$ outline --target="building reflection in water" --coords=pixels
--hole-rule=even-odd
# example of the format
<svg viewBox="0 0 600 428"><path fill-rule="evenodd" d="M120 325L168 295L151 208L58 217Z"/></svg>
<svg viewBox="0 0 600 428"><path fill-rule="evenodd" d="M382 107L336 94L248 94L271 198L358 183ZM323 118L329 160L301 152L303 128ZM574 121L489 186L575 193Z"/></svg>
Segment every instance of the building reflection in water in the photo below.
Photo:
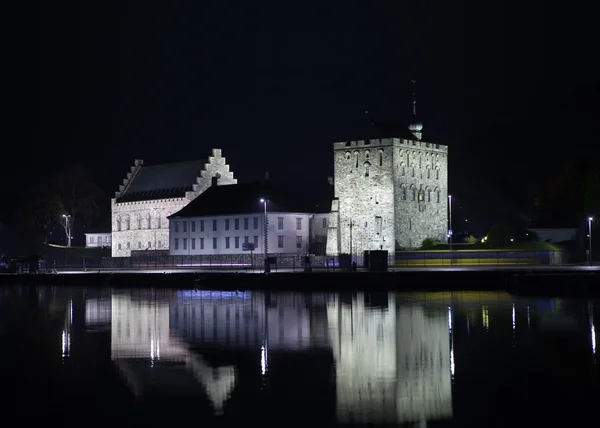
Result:
<svg viewBox="0 0 600 428"><path fill-rule="evenodd" d="M165 370L171 374L179 368L188 371L203 386L217 413L222 412L225 403L234 387L236 374L235 367L229 366L214 368L208 365L202 357L192 352L184 342L170 335L170 311L169 300L155 297L134 298L129 294L113 294L111 301L111 356L134 393L137 397L144 393L144 382L148 376L148 366L155 371Z"/></svg>
<svg viewBox="0 0 600 428"><path fill-rule="evenodd" d="M66 310L66 314L62 334L61 340L62 344L62 355L63 363L71 354L71 334L73 322L73 301L71 297L68 302Z"/></svg>
<svg viewBox="0 0 600 428"><path fill-rule="evenodd" d="M427 311L420 305L404 305L398 308L393 294L389 294L386 304L379 307L369 307L362 292L352 296L351 302L343 303L337 295L328 302L327 312L329 321L331 344L336 365L337 409L338 421L342 423L385 423L418 422L448 418L452 417L451 356L448 311L443 309Z"/></svg>

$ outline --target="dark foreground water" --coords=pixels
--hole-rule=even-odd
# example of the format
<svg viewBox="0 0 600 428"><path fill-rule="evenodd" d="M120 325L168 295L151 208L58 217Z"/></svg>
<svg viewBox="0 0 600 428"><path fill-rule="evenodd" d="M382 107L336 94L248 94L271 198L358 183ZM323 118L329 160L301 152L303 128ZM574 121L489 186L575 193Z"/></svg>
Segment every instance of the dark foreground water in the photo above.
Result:
<svg viewBox="0 0 600 428"><path fill-rule="evenodd" d="M0 367L2 396L0 422L4 426L27 426L31 423L62 426L315 426L328 426L352 424L460 427L511 426L600 426L600 379L594 322L600 322L600 302L556 299L521 299L497 292L308 294L267 292L237 293L158 290L122 290L43 287L0 288Z"/></svg>

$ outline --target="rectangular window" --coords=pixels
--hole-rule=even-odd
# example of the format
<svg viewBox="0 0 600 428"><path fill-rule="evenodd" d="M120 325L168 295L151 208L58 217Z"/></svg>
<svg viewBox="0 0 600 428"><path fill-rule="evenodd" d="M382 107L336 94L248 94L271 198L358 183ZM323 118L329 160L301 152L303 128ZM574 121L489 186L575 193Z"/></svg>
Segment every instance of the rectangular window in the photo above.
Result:
<svg viewBox="0 0 600 428"><path fill-rule="evenodd" d="M176 238L174 240L174 249L177 250L179 249L179 240L180 239Z"/></svg>
<svg viewBox="0 0 600 428"><path fill-rule="evenodd" d="M278 236L278 248L283 248L284 246L284 236Z"/></svg>
<svg viewBox="0 0 600 428"><path fill-rule="evenodd" d="M229 230L230 225L230 221L229 219L225 219L225 230Z"/></svg>
<svg viewBox="0 0 600 428"><path fill-rule="evenodd" d="M254 217L253 219L254 229L258 229L258 217Z"/></svg>
<svg viewBox="0 0 600 428"><path fill-rule="evenodd" d="M217 249L217 238L212 238L213 244L213 249Z"/></svg>
<svg viewBox="0 0 600 428"><path fill-rule="evenodd" d="M234 239L235 243L235 247L236 249L239 248L239 237L235 237Z"/></svg>
<svg viewBox="0 0 600 428"><path fill-rule="evenodd" d="M248 218L244 218L244 230L248 230L249 226L249 220Z"/></svg>
<svg viewBox="0 0 600 428"><path fill-rule="evenodd" d="M174 232L178 233L179 231L179 222L177 221L175 222L174 223Z"/></svg>
<svg viewBox="0 0 600 428"><path fill-rule="evenodd" d="M239 230L239 220L237 217L234 221L234 226L235 230Z"/></svg>
<svg viewBox="0 0 600 428"><path fill-rule="evenodd" d="M323 218L322 221L322 228L327 228L327 218Z"/></svg>
<svg viewBox="0 0 600 428"><path fill-rule="evenodd" d="M187 238L184 238L182 239L183 243L183 249L186 250L187 250Z"/></svg>
<svg viewBox="0 0 600 428"><path fill-rule="evenodd" d="M284 218L282 217L278 217L278 229L281 230L284 228Z"/></svg>
<svg viewBox="0 0 600 428"><path fill-rule="evenodd" d="M247 244L249 243L249 238L250 237L246 236L244 238L244 243Z"/></svg>
<svg viewBox="0 0 600 428"><path fill-rule="evenodd" d="M183 221L185 222L182 222L183 230L184 233L187 233L187 221Z"/></svg>
<svg viewBox="0 0 600 428"><path fill-rule="evenodd" d="M194 250L196 249L196 240L195 238L191 238L191 249Z"/></svg>
<svg viewBox="0 0 600 428"><path fill-rule="evenodd" d="M296 218L296 229L298 230L302 230L302 218Z"/></svg>
<svg viewBox="0 0 600 428"><path fill-rule="evenodd" d="M225 239L225 248L228 249L230 248L230 239L231 238L227 237Z"/></svg>
<svg viewBox="0 0 600 428"><path fill-rule="evenodd" d="M191 231L192 233L196 232L196 221L191 221Z"/></svg>
<svg viewBox="0 0 600 428"><path fill-rule="evenodd" d="M200 238L200 249L203 250L204 248L204 238Z"/></svg>
<svg viewBox="0 0 600 428"><path fill-rule="evenodd" d="M299 249L303 248L302 247L302 236L297 236L296 239L296 247Z"/></svg>
<svg viewBox="0 0 600 428"><path fill-rule="evenodd" d="M204 230L204 220L200 220L200 231L203 232Z"/></svg>
<svg viewBox="0 0 600 428"><path fill-rule="evenodd" d="M213 231L217 231L217 221L216 219L212 221L213 225Z"/></svg>
<svg viewBox="0 0 600 428"><path fill-rule="evenodd" d="M258 248L258 236L254 236L253 238L254 242L254 247L257 248Z"/></svg>
<svg viewBox="0 0 600 428"><path fill-rule="evenodd" d="M376 232L377 234L381 234L382 232L382 217L378 216L375 217Z"/></svg>

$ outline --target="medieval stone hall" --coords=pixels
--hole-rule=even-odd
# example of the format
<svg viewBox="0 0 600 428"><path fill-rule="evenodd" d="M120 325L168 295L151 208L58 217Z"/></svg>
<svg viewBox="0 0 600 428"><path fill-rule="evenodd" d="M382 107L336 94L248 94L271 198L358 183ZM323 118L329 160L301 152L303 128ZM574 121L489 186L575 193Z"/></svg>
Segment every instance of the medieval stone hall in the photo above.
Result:
<svg viewBox="0 0 600 428"><path fill-rule="evenodd" d="M180 210L212 185L228 185L238 183L219 149L213 149L212 154L208 159L149 166L144 166L143 160L136 160L111 202L112 220L112 257L129 257L132 250L169 250L169 226L167 217Z"/></svg>

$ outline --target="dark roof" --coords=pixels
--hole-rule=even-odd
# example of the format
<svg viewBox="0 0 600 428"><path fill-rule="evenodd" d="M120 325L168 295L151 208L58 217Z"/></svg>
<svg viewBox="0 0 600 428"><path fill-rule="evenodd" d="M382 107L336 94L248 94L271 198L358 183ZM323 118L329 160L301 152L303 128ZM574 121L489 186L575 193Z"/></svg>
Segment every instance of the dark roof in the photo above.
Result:
<svg viewBox="0 0 600 428"><path fill-rule="evenodd" d="M185 191L191 191L195 183L206 163L206 160L189 161L151 166L142 166L137 172L123 194L118 198L118 202L127 202L158 199L181 197L185 196Z"/></svg>
<svg viewBox="0 0 600 428"><path fill-rule="evenodd" d="M300 184L286 185L279 185L259 183L248 183L218 186L210 187L181 210L169 217L185 217L208 216L238 214L262 212L265 207L260 202L261 197L269 200L267 208L271 212L325 213L330 212L333 195L333 186L324 181L320 186L309 186Z"/></svg>

